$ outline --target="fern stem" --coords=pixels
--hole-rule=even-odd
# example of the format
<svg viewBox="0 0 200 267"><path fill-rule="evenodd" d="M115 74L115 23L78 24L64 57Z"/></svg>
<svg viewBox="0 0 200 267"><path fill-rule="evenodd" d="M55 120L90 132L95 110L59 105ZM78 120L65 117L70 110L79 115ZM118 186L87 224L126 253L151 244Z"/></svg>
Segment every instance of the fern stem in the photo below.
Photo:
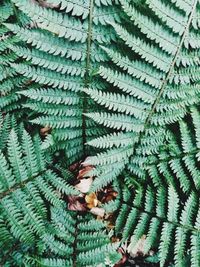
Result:
<svg viewBox="0 0 200 267"><path fill-rule="evenodd" d="M84 78L84 82L85 88L88 88L90 83L90 74L91 56L91 52L92 36L92 32L93 16L93 12L94 4L93 0L90 0L89 6L89 10L88 29L87 43L86 60L86 70ZM83 103L82 122L82 132L83 148L83 152L85 158L86 156L86 140L87 142L86 133L86 116L84 115L87 111L87 97L86 93L83 92L82 95L83 99Z"/></svg>
<svg viewBox="0 0 200 267"><path fill-rule="evenodd" d="M38 173L37 174L27 178L26 180L19 183L17 183L11 187L7 191L0 193L0 200L4 198L4 197L8 195L12 192L13 192L17 189L25 187L27 183L32 181L38 177L43 174L47 171L51 169L57 171L61 172L61 168L60 170L57 166L54 166L56 165L51 163L47 161L46 161L47 167L46 169L42 170ZM1 267L1 264L0 266Z"/></svg>

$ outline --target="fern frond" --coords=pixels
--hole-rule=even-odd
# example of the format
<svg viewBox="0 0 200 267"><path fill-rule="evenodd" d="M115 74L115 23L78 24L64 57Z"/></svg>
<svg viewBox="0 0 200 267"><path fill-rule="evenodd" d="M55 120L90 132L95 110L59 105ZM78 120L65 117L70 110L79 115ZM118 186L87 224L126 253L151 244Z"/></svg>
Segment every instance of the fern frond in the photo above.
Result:
<svg viewBox="0 0 200 267"><path fill-rule="evenodd" d="M13 0L15 7L23 12L31 21L31 27L23 27L23 25L13 24L8 21L4 26L14 33L18 41L14 45L10 43L9 47L21 60L25 59L29 64L24 64L19 61L17 64L13 63L12 68L28 79L40 84L43 89L36 89L37 92L30 89L22 92L29 100L25 103L24 107L32 109L32 114L36 120L32 121L40 124L44 122L44 115L54 116L59 117L61 122L64 116L73 116L80 115L94 109L95 103L89 100L87 96L83 91L83 88L93 87L98 89L105 86L95 74L101 62L106 64L108 57L105 52L101 49L100 45L109 43L112 48L116 40L116 34L108 21L116 22L120 22L120 11L118 2L106 1L95 3L88 1L83 2L58 0L54 3L50 2L45 6L40 5L40 3L30 3L26 0L21 1ZM68 124L62 125L63 133L66 128L66 135L59 135L60 131L56 130L62 127L60 123L51 123L45 122L53 127L51 142L45 146L55 151L61 149L65 149L72 159L78 151L79 144L72 150L72 143L69 145L71 141L75 144L75 138L68 138L71 126ZM82 152L86 155L87 148L85 145L92 137L100 133L100 130L92 131L86 127L91 127L91 120L82 115L82 124L74 122L76 129L82 130L83 144ZM59 93L64 97L64 92L59 91L57 88L74 91L77 97L82 99L80 105L72 108L67 111L61 103ZM48 98L45 94L49 94L52 91L52 96ZM36 98L40 91L44 97L39 96ZM71 139L67 144L64 140ZM72 95L69 95L69 103ZM37 94L32 95L33 91ZM39 88L38 84L35 88ZM51 103L55 105L49 105Z"/></svg>
<svg viewBox="0 0 200 267"><path fill-rule="evenodd" d="M74 264L78 264L78 266L95 266L106 263L106 260L110 260L113 264L119 259L119 255L115 250L118 244L110 244L109 238L107 236L105 230L105 225L101 222L94 219L90 216L86 215L86 216L77 213L70 213L61 208L59 209L51 208L52 223L52 227L54 231L54 235L46 235L44 239L46 246L44 250L41 254L45 255L53 252L54 258L46 258L42 255L38 258L33 255L28 257L28 261L33 264L39 263L42 266L47 266L44 264L49 264L48 266L64 266L71 266Z"/></svg>
<svg viewBox="0 0 200 267"><path fill-rule="evenodd" d="M131 250L142 236L146 235L144 246L145 251L151 248L158 248L159 250L160 266L164 266L168 258L169 251L174 251L174 256L175 266L181 266L188 251L187 245L191 238L198 237L198 227L193 225L193 221L198 219L198 214L197 210L198 202L197 195L193 192L187 197L186 201L180 202L181 197L172 186L169 186L167 196L163 193L164 187L161 188L149 187L145 190L134 194L132 201L129 195L129 204L123 204L123 217L126 213L128 217L125 226L123 223L119 224L122 220L122 213L119 214L118 221L118 231L122 229L123 231L123 235L125 239L132 233L131 242L128 249ZM191 265L196 259L192 257L196 257L195 254L191 255ZM127 203L124 197L122 201ZM157 194L157 198L155 200L155 194ZM166 215L166 207L168 211Z"/></svg>
<svg viewBox="0 0 200 267"><path fill-rule="evenodd" d="M189 57L191 50L187 43L188 36L194 32L192 21L198 9L197 1L191 2L185 15L182 11L183 1L176 6L162 1L156 6L157 1L147 1L141 6L125 0L120 0L126 19L123 25L115 22L111 24L121 41L121 47L112 48L102 47L110 59L110 66L101 66L98 74L111 85L102 90L86 89L85 91L99 106L103 106L106 110L102 112L92 112L85 114L97 123L109 128L113 134L119 135L128 132L132 132L138 137L132 139L132 155L123 158L127 169L140 179L148 179L145 165L153 155L158 153L158 166L153 165L148 169L154 185L162 184L164 177L165 183L175 185L178 181L183 192L189 192L194 185L198 188L198 171L196 159L192 156L181 159L174 157L180 155L179 144L175 144L176 136L169 138L174 145L167 148L169 133L163 126L175 123L186 116L188 109L199 102L198 77L194 75L192 69L187 71L185 66L178 64L184 53ZM188 151L194 151L188 140L190 132L184 131L183 122L179 131L184 135L181 150L186 148L186 141ZM102 164L104 157L109 154L112 147L108 146L108 151L101 152L102 160L94 158L94 165ZM161 158L166 158L172 146L176 151L172 160L169 156L168 164L163 163ZM106 136L90 142L95 147L98 140L106 141ZM165 7L170 13L166 19L166 11L160 7ZM172 26L174 20L174 25L179 24L177 32ZM191 88L190 94L186 93L185 88ZM113 142L113 150L117 155L117 151ZM177 20L177 16L183 19L179 23ZM129 103L136 103L131 106L129 111ZM117 150L120 156L121 146ZM139 107L138 114L134 107ZM195 45L193 52L198 49Z"/></svg>
<svg viewBox="0 0 200 267"><path fill-rule="evenodd" d="M0 154L0 208L2 217L7 226L5 231L5 226L0 224L0 232L3 231L4 235L10 235L10 238L13 238L23 246L27 246L27 249L30 250L30 246L37 243L40 237L45 236L48 229L46 227L48 202L56 206L60 207L65 204L61 198L63 194L78 194L78 192L71 186L64 179L53 173L51 169L51 165L47 165L43 157L43 153L41 150L41 144L37 135L33 140L23 126L15 126L15 122L11 120L8 123L8 116L6 122L6 126L11 125L17 127L18 131L9 129L7 145ZM9 250L9 246L6 245L6 239L2 245ZM18 137L22 132L22 137Z"/></svg>

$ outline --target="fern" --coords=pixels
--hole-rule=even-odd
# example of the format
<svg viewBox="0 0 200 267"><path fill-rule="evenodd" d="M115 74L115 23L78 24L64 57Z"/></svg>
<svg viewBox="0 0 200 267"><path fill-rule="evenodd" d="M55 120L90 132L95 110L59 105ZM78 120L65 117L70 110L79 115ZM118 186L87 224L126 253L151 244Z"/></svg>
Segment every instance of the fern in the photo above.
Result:
<svg viewBox="0 0 200 267"><path fill-rule="evenodd" d="M32 265L37 266L71 266L76 264L79 266L94 266L104 262L106 267L106 260L113 264L119 260L120 256L116 251L118 244L111 244L103 223L95 219L88 215L85 216L75 212L68 211L63 196L66 195L77 195L80 193L70 185L68 181L72 178L70 173L65 172L65 178L59 176L61 171L49 161L41 149L41 143L40 139L37 135L32 138L22 125L18 126L14 118L7 116L2 124L1 131L2 140L4 139L3 134L7 131L8 134L7 147L3 146L0 155L0 208L1 212L0 221L0 245L4 248L0 253L0 264L3 266L19 266L24 265L28 266ZM51 214L48 213L50 208Z"/></svg>
<svg viewBox="0 0 200 267"><path fill-rule="evenodd" d="M102 266L106 266L106 260L110 260L114 264L120 257L116 251L114 250L117 244L111 245L108 237L104 230L105 226L102 222L94 220L91 216L86 216L79 214L73 213L69 213L61 209L52 208L51 212L52 220L52 227L54 234L45 236L46 244L40 257L36 258L34 254L31 258L31 255L26 258L26 261L33 265L46 266L74 266L75 264L79 266L97 266L98 264L102 264ZM46 258L41 255L49 254L49 253L53 254L51 258Z"/></svg>
<svg viewBox="0 0 200 267"><path fill-rule="evenodd" d="M148 252L150 248L158 249L159 251L160 266L164 266L167 260L174 258L175 266L184 266L185 258L189 252L193 251L193 244L191 240L198 240L198 220L199 215L198 198L197 194L193 192L189 194L185 201L181 202L180 199L180 194L177 193L172 186L169 186L167 191L164 186L157 188L149 186L146 190L139 191L139 187L134 194L134 198L129 200L122 207L118 217L118 225L121 225L120 229L122 229L123 238L126 239L132 232L131 242L129 248L130 251L136 244L138 240L145 234L146 236L144 246L144 253ZM192 252L190 255L191 259L190 266L199 266L199 259L196 254ZM128 216L128 217L124 225L124 216ZM166 206L168 211L166 212Z"/></svg>
<svg viewBox="0 0 200 267"><path fill-rule="evenodd" d="M1 231L1 247L5 247L1 252L1 258L4 258L4 255L9 252L13 242L16 243L20 242L20 246L26 246L28 251L39 237L43 236L46 232L47 210L47 203L61 208L64 204L64 201L58 197L58 192L65 194L79 194L72 186L68 185L66 181L51 170L51 163L50 165L45 162L44 155L40 148L41 144L38 136L31 138L25 129L22 128L22 136L21 134L21 130L18 126L18 131L10 128L13 124L9 118L6 118L5 123L2 129L9 132L7 144L7 148L3 147L0 156L0 198L1 220L0 233Z"/></svg>
<svg viewBox="0 0 200 267"><path fill-rule="evenodd" d="M50 8L45 8L36 3L25 1L12 1L16 7L29 17L31 21L37 23L37 28L33 25L30 29L9 23L4 24L22 41L8 47L18 56L25 59L28 63L11 63L10 65L19 73L29 79L39 84L37 87L29 90L24 90L18 95L23 95L31 100L24 105L33 110L35 115L32 122L41 125L47 125L53 128L52 132L51 143L47 138L45 147L49 147L55 150L60 149L64 149L68 158L72 161L87 153L86 140L90 140L92 137L107 132L100 127L95 131L90 130L97 125L91 120L87 119L82 114L87 111L95 108L93 101L89 100L83 90L85 88L94 87L101 88L105 87L94 74L99 66L100 62L106 62L108 58L104 51L100 47L102 44L115 42L116 34L110 25L108 25L108 19L114 22L120 22L120 14L117 2L97 2L89 1L81 3L74 1L70 2L66 1L49 2ZM71 135L71 131L80 133L74 139ZM69 99L68 103L59 97L62 96ZM69 105L68 112L65 107L66 102ZM69 116L69 121L65 119L65 115ZM56 106L51 104L56 102ZM82 153L81 150L81 142L82 144Z"/></svg>
<svg viewBox="0 0 200 267"><path fill-rule="evenodd" d="M38 242L38 247L34 253L31 251L22 250L18 257L21 261L23 263L29 266L33 265L36 266L72 266L76 265L81 266L97 266L98 264L102 264L102 266L106 266L106 260L113 264L120 259L120 255L115 250L118 244L111 245L108 237L105 231L105 225L101 222L96 220L90 216L86 216L72 212L69 212L62 208L55 208L54 206L51 210L51 224L48 225L45 233ZM15 253L12 253L9 257L7 264L16 264L16 260Z"/></svg>
<svg viewBox="0 0 200 267"><path fill-rule="evenodd" d="M70 163L87 158L83 164L95 166L89 174L95 178L90 191L97 191L112 183L118 193L117 199L103 205L107 212L116 212L115 231L123 241L130 240L129 251L133 248L141 237L146 236L144 250L146 254L152 247L157 253L161 266L169 265L198 267L200 263L198 250L199 246L199 149L200 144L199 127L199 18L200 6L198 0L138 0L130 1L92 0L88 1L66 0L33 1L25 0L5 0L0 10L0 60L2 64L0 77L1 111L10 113L14 110L29 125L49 126L51 132L41 145L38 135L32 137L9 113L0 131L1 164L0 211L0 245L6 249L0 253L1 263L7 266L83 266L112 265L120 259L115 250L119 244L111 245L104 225L87 215L68 211L63 196L79 193L70 184L71 178L70 174L61 172L51 163L52 159L62 161L62 167L68 168Z"/></svg>
<svg viewBox="0 0 200 267"><path fill-rule="evenodd" d="M180 121L179 126L180 135L180 139L176 138L175 135L172 135L169 141L169 143L164 149L160 151L158 158L152 156L152 162L147 167L147 171L152 179L153 183L157 186L159 186L161 182L160 175L165 176L165 182L169 184L171 183L175 185L178 181L183 192L188 192L193 189L199 190L199 172L198 168L199 154L198 134L199 136L198 127L199 110L194 107L191 110L191 114L193 121L194 132L190 129L188 125L184 121ZM189 173L190 175L186 174Z"/></svg>
<svg viewBox="0 0 200 267"><path fill-rule="evenodd" d="M183 0L176 5L165 1L147 1L142 5L122 0L121 3L124 13L124 20L123 27L120 23L112 22L110 23L115 30L116 34L121 41L121 47L112 48L102 47L110 59L110 66L101 66L98 72L101 77L110 85L107 89L86 89L85 91L98 105L103 107L107 111L101 112L90 112L85 114L97 123L109 129L113 132L110 136L101 137L101 141L106 143L100 147L107 147L107 139L111 139L117 140L104 153L100 152L97 156L91 157L88 163L94 165L102 164L102 160L106 164L111 164L117 162L116 158L112 157L113 153L118 154L118 158L120 162L124 161L128 170L145 180L144 163L149 160L149 155L160 150L169 138L169 133L164 126L177 122L186 116L189 107L199 103L199 89L198 78L193 74L194 64L198 70L198 66L193 56L198 50L198 46L191 46L193 38L192 36L196 36L196 17L198 13L198 1L194 1L187 5L187 11ZM123 138L117 149L115 146L119 136L125 135L128 131L133 140L128 139L125 145ZM89 145L96 147L100 139L98 138L88 142ZM187 64L181 63L184 56L188 58ZM132 148L132 153L128 151ZM101 181L95 181L99 184ZM115 178L113 177L109 182Z"/></svg>
<svg viewBox="0 0 200 267"><path fill-rule="evenodd" d="M18 18L20 24L23 24L23 17L20 17L16 18L14 9L12 4L8 1L4 1L0 11L1 12L0 17L0 38L1 42L0 47L0 62L1 66L0 85L0 97L1 95L0 106L1 110L5 112L9 112L13 110L20 109L23 102L22 96L16 93L28 84L28 80L24 77L20 75L12 68L10 64L18 61L19 57L9 49L10 45L14 45L17 41L16 37L12 35L8 28L3 25L3 23L8 22L14 18L15 18L15 22Z"/></svg>
<svg viewBox="0 0 200 267"><path fill-rule="evenodd" d="M143 173L147 182L140 180L138 182L133 178L131 173L124 172L122 177L125 177L124 181L128 186L121 191L122 181L118 187L119 196L117 200L107 205L106 209L110 210L114 210L118 213L116 221L116 231L126 240L131 235L131 243L129 247L130 252L141 237L145 235L144 253L146 253L151 249L158 250L159 254L160 266L164 266L167 261L174 260L175 266L185 266L185 261L189 256L190 266L199 266L199 258L194 250L194 244L192 240L198 241L199 201L198 197L199 189L199 170L198 166L199 162L199 110L195 107L191 107L192 124L187 123L183 120L179 122L179 133L170 131L168 142L154 155L146 156L141 160L144 168ZM94 188L101 182L97 180L98 182L94 181ZM131 170L136 167L132 164ZM190 121L188 117L186 121Z"/></svg>

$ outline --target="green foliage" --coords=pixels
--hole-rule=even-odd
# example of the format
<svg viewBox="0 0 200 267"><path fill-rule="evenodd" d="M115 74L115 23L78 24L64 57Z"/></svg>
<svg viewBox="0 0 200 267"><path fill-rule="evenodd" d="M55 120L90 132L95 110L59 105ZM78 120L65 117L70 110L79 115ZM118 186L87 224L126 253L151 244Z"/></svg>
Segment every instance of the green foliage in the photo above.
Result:
<svg viewBox="0 0 200 267"><path fill-rule="evenodd" d="M168 141L163 148L153 155L143 157L143 165L144 171L148 185L143 181L136 183L135 179L131 178L130 173L125 173L125 183L129 186L124 188L116 202L110 204L109 209L119 210L116 222L116 231L122 234L124 241L132 234L131 241L130 250L134 247L139 239L144 235L146 236L144 248L144 253L148 252L151 248L159 251L160 266L164 266L167 260L174 260L175 266L186 266L185 262L189 254L189 261L188 266L200 266L198 254L192 250L198 247L198 242L199 203L199 119L200 113L196 107L191 107L191 118L187 118L188 123L183 120L179 122L179 130L175 129L175 133L171 130ZM189 123L192 119L193 123Z"/></svg>
<svg viewBox="0 0 200 267"><path fill-rule="evenodd" d="M9 1L3 1L3 5L1 6L0 13L0 66L1 64L0 70L1 74L0 75L0 109L5 112L10 112L17 109L18 110L20 109L23 102L22 96L16 93L19 91L25 86L27 87L27 79L16 72L14 68L12 68L11 63L17 62L19 58L16 53L9 49L10 45L14 45L17 41L15 36L12 35L8 28L3 25L3 23L8 22L13 19L14 15L14 9L12 3ZM20 25L23 24L23 17L20 17L20 13L18 18ZM16 18L13 20L16 21Z"/></svg>
<svg viewBox="0 0 200 267"><path fill-rule="evenodd" d="M52 257L51 258L39 257L37 258L29 256L26 261L35 266L74 266L73 263L75 262L77 266L97 266L98 264L102 264L102 266L106 266L106 260L113 260L113 255L114 257L113 265L119 258L118 253L114 251L117 245L111 245L108 237L105 231L105 225L101 222L94 219L90 216L86 215L86 216L80 214L72 213L67 212L62 209L58 209L52 208L51 212L52 220L52 235L47 234L45 237L46 242L45 247L42 241L41 245L43 248L43 255L51 253Z"/></svg>
<svg viewBox="0 0 200 267"><path fill-rule="evenodd" d="M147 235L144 244L144 253L148 252L150 248L157 249L159 250L159 254L160 266L164 266L167 260L170 260L174 258L175 266L185 266L184 263L186 257L189 253L191 259L189 266L199 266L199 260L198 253L194 253L194 242L198 242L199 223L199 202L198 195L194 192L192 192L186 197L180 194L170 185L167 189L163 186L156 188L152 186L148 186L146 190L139 188L136 190L128 200L123 199L124 203L118 215L118 224L122 231L123 238L126 239L132 232L131 242L129 246L129 250L133 249L139 239L144 235Z"/></svg>
<svg viewBox="0 0 200 267"><path fill-rule="evenodd" d="M85 143L93 137L106 132L106 130L99 127L91 120L82 115L84 113L95 108L93 101L88 99L83 90L90 87L105 88L104 83L95 74L101 63L106 64L108 58L105 52L102 50L101 45L110 43L111 48L116 40L116 35L112 27L108 24L108 20L114 23L120 21L120 15L117 1L98 1L72 2L64 1L48 2L47 7L43 7L42 4L35 2L13 0L16 9L22 11L31 21L30 23L31 27L27 27L14 23L6 23L4 24L18 39L17 45L9 45L10 50L18 57L20 57L23 63L19 62L10 65L14 70L28 79L38 84L32 88L23 90L17 97L24 96L29 99L24 105L24 107L31 109L30 119L32 123L52 127L52 137L46 140L45 146L55 150L64 149L69 162L79 159L82 155L86 155L86 148ZM67 103L68 109L64 108ZM95 126L96 130L92 130Z"/></svg>
<svg viewBox="0 0 200 267"><path fill-rule="evenodd" d="M38 135L31 138L27 131L22 127L17 127L15 122L7 117L1 131L2 141L6 138L2 135L7 131L7 146L1 146L0 159L0 201L1 219L0 234L1 238L0 242L4 250L1 250L1 258L4 258L4 254L9 253L9 249L12 248L13 244L20 242L29 247L35 243L35 240L45 234L45 226L47 219L47 213L48 205L52 205L60 207L64 205L63 200L58 196L59 192L65 194L77 194L78 192L68 185L66 181L51 170L51 165L47 164L44 158L44 154L41 150L41 143Z"/></svg>
<svg viewBox="0 0 200 267"><path fill-rule="evenodd" d="M76 195L80 193L67 182L71 179L70 175L64 178L58 176L52 163L47 162L41 149L41 142L37 135L31 138L28 132L22 127L17 127L15 121L6 116L5 121L1 129L1 135L3 139L3 130L7 131L8 135L7 147L2 147L2 152L0 152L0 209L1 213L0 220L0 246L4 248L0 253L0 264L3 266L21 266L22 264L28 266L59 266L72 266L74 262L80 266L93 266L113 257L118 260L119 256L115 250L118 245L111 245L103 223L88 215L84 216L75 212L67 211L64 199L64 195ZM52 211L49 216L49 209ZM13 125L15 129L10 129Z"/></svg>
<svg viewBox="0 0 200 267"><path fill-rule="evenodd" d="M191 107L199 103L199 80L193 71L198 69L199 64L193 55L198 54L199 48L195 41L198 27L197 18L199 11L198 1L194 1L189 5L182 1L171 1L146 1L142 4L120 0L124 14L122 23L110 22L119 40L120 45L113 48L102 46L110 60L110 65L100 67L98 73L109 85L104 89L93 88L84 90L97 104L100 110L104 107L104 111L87 112L86 116L92 119L97 123L110 130L111 134L98 137L88 142L88 145L100 148L100 152L86 161L90 165L100 165L99 175L94 182L94 190L98 184L104 185L114 180L114 175L108 177L107 183L102 179L107 164L109 170L111 164L124 163L127 170L140 179L146 179L145 165L150 163L155 153L159 152L157 157L164 157L163 147L167 146L170 135L167 126L175 123L185 117ZM162 170L158 172L152 168L152 174L155 183L162 183ZM184 180L183 170L177 164L173 168L174 175L179 175L179 180ZM185 187L184 190L190 190L186 182L180 187ZM197 166L193 172L193 176L198 175ZM191 170L195 166L194 165L186 164ZM170 180L172 175L168 174L166 179Z"/></svg>
<svg viewBox="0 0 200 267"><path fill-rule="evenodd" d="M200 94L199 81L199 27L200 5L198 0L95 0L53 0L43 1L15 0L4 0L0 10L0 107L2 114L8 113L0 130L0 178L0 237L0 246L6 249L0 253L0 257L7 266L99 266L113 265L119 257L115 251L117 246L111 246L103 224L84 214L68 211L63 196L79 193L69 183L71 175L61 173L48 161L57 160L55 152L59 151L59 161L64 168L68 168L70 164L86 158L85 164L94 166L89 175L95 177L90 192L101 190L111 183L118 193L117 199L103 205L107 212L116 212L115 231L124 241L131 238L130 251L142 236L146 235L144 250L147 252L152 248L157 251L161 267L171 263L176 266L183 267L189 265L195 267L200 267L199 248L199 196L200 122L199 101ZM31 127L35 125L49 127L50 131L42 144L38 136L32 136L11 116L12 110Z"/></svg>

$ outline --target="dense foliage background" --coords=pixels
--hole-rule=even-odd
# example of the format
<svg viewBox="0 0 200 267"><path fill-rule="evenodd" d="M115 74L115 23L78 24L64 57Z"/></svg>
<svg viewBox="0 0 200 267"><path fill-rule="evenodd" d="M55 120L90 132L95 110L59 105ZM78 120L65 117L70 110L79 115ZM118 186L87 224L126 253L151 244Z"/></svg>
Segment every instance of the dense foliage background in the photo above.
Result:
<svg viewBox="0 0 200 267"><path fill-rule="evenodd" d="M195 0L23 0L0 0L0 107L1 111L0 142L0 266L77 266L132 266L139 264L150 266L183 266L200 267L200 214L199 201L200 179L200 112L199 107L200 85L200 41L199 37L200 19L200 2Z"/></svg>

